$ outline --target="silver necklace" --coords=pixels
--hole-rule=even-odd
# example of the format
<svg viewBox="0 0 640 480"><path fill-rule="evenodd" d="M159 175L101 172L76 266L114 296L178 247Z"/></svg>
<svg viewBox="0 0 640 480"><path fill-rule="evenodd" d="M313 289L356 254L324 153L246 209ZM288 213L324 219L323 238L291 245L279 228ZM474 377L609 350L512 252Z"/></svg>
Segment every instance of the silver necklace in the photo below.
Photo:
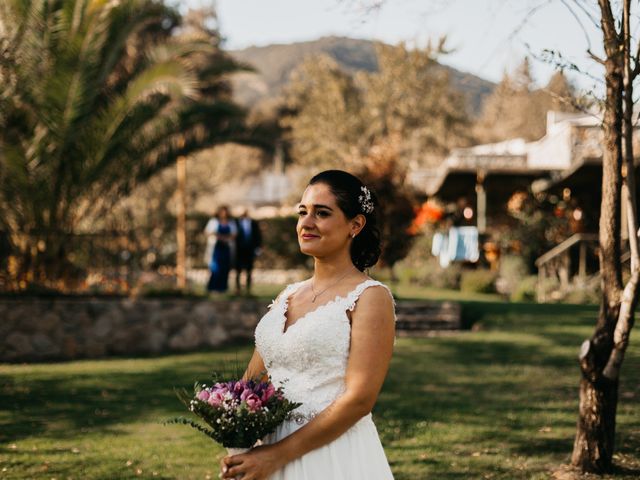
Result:
<svg viewBox="0 0 640 480"><path fill-rule="evenodd" d="M312 292L313 294L312 303L315 303L316 298L319 296L331 287L338 283L338 282L344 278L350 273L352 273L353 272L348 272L343 275L337 280L318 293L315 293L315 290L313 286L313 280L312 278L311 285Z"/></svg>

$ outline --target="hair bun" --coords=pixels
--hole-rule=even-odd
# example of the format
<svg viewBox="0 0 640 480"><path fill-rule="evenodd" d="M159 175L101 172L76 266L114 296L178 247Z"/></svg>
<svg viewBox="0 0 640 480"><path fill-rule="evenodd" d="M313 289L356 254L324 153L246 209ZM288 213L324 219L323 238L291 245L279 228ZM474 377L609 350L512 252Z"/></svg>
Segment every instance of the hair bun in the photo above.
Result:
<svg viewBox="0 0 640 480"><path fill-rule="evenodd" d="M376 264L381 254L381 237L378 225L377 216L379 208L375 208L378 204L377 197L374 191L370 190L359 178L345 171L339 170L326 170L316 175L309 181L309 185L320 183L326 184L336 198L336 203L348 219L353 219L359 214L364 215L366 220L365 225L358 235L352 240L350 253L353 264L361 271Z"/></svg>

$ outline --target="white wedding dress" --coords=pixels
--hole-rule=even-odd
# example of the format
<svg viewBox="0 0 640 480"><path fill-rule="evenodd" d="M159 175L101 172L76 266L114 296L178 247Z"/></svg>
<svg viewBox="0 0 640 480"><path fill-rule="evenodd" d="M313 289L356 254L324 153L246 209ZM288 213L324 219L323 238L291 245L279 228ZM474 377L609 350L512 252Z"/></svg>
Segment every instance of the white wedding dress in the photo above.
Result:
<svg viewBox="0 0 640 480"><path fill-rule="evenodd" d="M274 384L284 387L285 396L292 401L303 403L294 412L294 419L285 421L275 432L264 439L264 443L273 443L291 434L301 427L343 393L345 386L345 373L349 354L350 340L350 322L346 312L354 309L361 293L370 286L380 285L392 292L383 284L374 280L366 280L344 297L338 296L298 319L284 331L289 297L305 282L300 282L288 285L278 299L270 305L270 309L261 319L255 330L255 343ZM393 477L370 412L337 439L294 460L271 476L268 480L387 480Z"/></svg>

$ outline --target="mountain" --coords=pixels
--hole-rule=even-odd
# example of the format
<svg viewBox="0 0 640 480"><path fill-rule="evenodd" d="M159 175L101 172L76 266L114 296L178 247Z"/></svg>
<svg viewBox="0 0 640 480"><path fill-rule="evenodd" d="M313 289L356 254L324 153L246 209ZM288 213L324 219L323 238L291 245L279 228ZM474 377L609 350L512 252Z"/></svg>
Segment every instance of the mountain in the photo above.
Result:
<svg viewBox="0 0 640 480"><path fill-rule="evenodd" d="M331 56L342 68L349 72L363 71L372 72L378 69L374 41L331 36L312 41L300 42L289 44L277 44L260 47L253 47L228 52L237 60L253 66L257 72L244 72L236 75L233 80L234 90L237 99L240 103L250 106L264 99L277 96L288 82L291 72L309 56L324 54ZM470 113L475 115L479 113L484 98L493 91L495 84L474 75L443 65L449 71L452 84L469 98Z"/></svg>

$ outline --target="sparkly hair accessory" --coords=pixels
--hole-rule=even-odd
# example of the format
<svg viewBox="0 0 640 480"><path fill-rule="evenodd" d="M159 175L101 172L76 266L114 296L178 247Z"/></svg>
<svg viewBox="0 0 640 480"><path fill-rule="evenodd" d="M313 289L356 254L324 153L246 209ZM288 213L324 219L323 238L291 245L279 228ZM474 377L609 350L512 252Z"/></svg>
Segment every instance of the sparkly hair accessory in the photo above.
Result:
<svg viewBox="0 0 640 480"><path fill-rule="evenodd" d="M374 205L371 197L371 193L366 186L362 186L361 189L363 193L362 195L359 195L358 200L360 204L362 211L366 213L371 213L374 209Z"/></svg>

